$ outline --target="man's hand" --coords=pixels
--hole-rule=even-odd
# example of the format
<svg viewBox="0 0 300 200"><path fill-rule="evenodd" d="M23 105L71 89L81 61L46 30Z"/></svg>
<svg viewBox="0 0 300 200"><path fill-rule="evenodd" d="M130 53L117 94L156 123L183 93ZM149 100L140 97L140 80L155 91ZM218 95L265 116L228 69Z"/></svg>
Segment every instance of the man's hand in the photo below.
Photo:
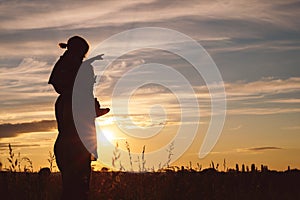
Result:
<svg viewBox="0 0 300 200"><path fill-rule="evenodd" d="M110 110L109 108L100 108L96 110L96 117L99 117L104 115L108 113Z"/></svg>
<svg viewBox="0 0 300 200"><path fill-rule="evenodd" d="M99 101L98 102L97 98L93 99L95 100L95 105L96 117L99 117L108 113L110 110L109 108L99 108L101 107Z"/></svg>

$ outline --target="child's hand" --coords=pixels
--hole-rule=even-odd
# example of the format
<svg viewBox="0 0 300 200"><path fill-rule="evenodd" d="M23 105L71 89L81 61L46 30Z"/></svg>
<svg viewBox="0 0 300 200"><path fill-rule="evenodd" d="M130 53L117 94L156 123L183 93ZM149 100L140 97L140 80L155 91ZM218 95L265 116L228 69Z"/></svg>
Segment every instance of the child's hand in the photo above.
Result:
<svg viewBox="0 0 300 200"><path fill-rule="evenodd" d="M94 60L103 60L103 58L104 54L101 54L96 56L95 55Z"/></svg>
<svg viewBox="0 0 300 200"><path fill-rule="evenodd" d="M105 54L102 54L95 56L91 58L90 58L84 62L90 64L97 60L103 60L103 55Z"/></svg>

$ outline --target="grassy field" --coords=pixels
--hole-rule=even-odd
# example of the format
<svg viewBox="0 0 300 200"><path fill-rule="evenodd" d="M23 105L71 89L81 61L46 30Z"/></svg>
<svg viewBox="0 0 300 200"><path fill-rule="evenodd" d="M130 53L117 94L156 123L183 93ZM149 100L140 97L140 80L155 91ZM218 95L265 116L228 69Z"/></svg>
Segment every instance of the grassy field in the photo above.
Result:
<svg viewBox="0 0 300 200"><path fill-rule="evenodd" d="M233 199L254 200L261 199L266 200L271 199L290 200L300 199L300 170L288 168L285 172L280 172L269 170L267 166L261 164L260 169L254 164L250 166L240 165L236 164L235 169L228 169L224 158L223 171L220 170L220 164L216 164L212 161L209 169L202 169L202 165L197 164L195 169L190 161L190 166L183 166L180 168L176 166L169 166L169 162L163 167L156 170L146 168L144 158L145 146L141 155L141 162L139 168L139 173L128 172L122 167L121 171L110 171L106 167L99 171L93 171L91 175L90 190L90 199L117 200L182 200L215 199L219 200ZM55 158L53 153L49 152L48 163L49 161L49 168L43 168L38 173L33 171L32 161L26 157L16 156L10 144L8 145L8 165L1 171L2 164L0 167L0 199L17 200L58 200L62 191L61 174L58 172L50 173L55 165ZM118 163L120 155L118 149L118 144L113 154L113 164ZM129 145L127 143L129 156L131 158Z"/></svg>
<svg viewBox="0 0 300 200"><path fill-rule="evenodd" d="M219 172L214 169L206 169L199 172L190 171L184 170L185 171L149 172L141 173L119 172L93 172L91 179L90 199L126 199L130 200L141 199L165 200L166 199L240 199L300 199L300 192L299 188L300 182L300 174L299 170L294 170L283 172L268 171L262 172L238 172L234 171L226 172ZM49 176L36 173L14 172L0 172L0 199L32 200L41 199L46 200L59 199L62 188L61 187L60 173L51 173Z"/></svg>

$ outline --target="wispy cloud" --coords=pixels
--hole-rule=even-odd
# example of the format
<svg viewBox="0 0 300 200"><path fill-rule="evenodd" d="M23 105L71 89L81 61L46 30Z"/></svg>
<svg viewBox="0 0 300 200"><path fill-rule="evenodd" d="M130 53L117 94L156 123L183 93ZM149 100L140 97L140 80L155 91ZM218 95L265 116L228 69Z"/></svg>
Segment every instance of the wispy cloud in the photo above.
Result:
<svg viewBox="0 0 300 200"><path fill-rule="evenodd" d="M18 147L16 148L20 148L27 147L25 148L32 147L38 147L41 145L37 144L14 144L13 143L12 148ZM8 149L8 147L10 143L0 143L0 149Z"/></svg>
<svg viewBox="0 0 300 200"><path fill-rule="evenodd" d="M232 131L236 131L239 130L244 126L242 125L237 125L239 126L228 128Z"/></svg>
<svg viewBox="0 0 300 200"><path fill-rule="evenodd" d="M1 68L1 80L0 88L3 95L2 101L2 114L0 119L2 123L8 121L31 121L30 117L48 119L54 118L53 103L49 102L49 98L54 101L56 94L47 82L52 66L45 62L35 60L31 58L27 58L23 60L19 66L11 69L5 68ZM293 113L300 112L300 109L293 107L285 107L285 104L299 103L299 99L295 98L294 94L300 91L300 78L296 77L286 79L264 78L260 80L252 82L238 81L225 83L225 87L227 98L229 104L227 114L240 115L261 115L270 114ZM169 121L174 122L179 119L180 113L180 106L177 99L168 88L153 84L149 84L140 88L133 93L132 99L136 106L132 107L130 115L135 115L135 119L142 119L147 121L145 117L148 113L149 106L155 104L162 105L169 116ZM102 105L111 106L110 98L112 94L114 87L119 78L127 71L150 60L146 57L138 58L132 57L119 61L110 67L101 78L98 83L95 90L96 96L99 95ZM186 93L184 87L182 91L186 99L195 98L198 100L201 111L201 117L210 116L210 94L208 93L206 85L201 85L196 88L198 92L193 95ZM270 103L281 103L281 106L270 106ZM122 100L122 94L118 94L115 98ZM189 105L191 109L196 109L195 105ZM196 82L192 76L189 76L192 82ZM197 120L199 116L189 116ZM180 69L176 65L173 69ZM136 74L136 76L143 76L143 74ZM284 99L279 95L286 95ZM231 107L231 103L238 106ZM268 106L263 107L261 106L268 103ZM27 110L30 106L34 110ZM124 89L126 92L126 85L123 85ZM244 105L242 102L248 102ZM183 72L185 69L181 67ZM233 102L239 102L239 104Z"/></svg>
<svg viewBox="0 0 300 200"><path fill-rule="evenodd" d="M13 1L7 2L2 3L0 8L2 16L4 17L2 21L2 27L8 30L32 29L51 28L55 27L64 29L65 27L77 24L86 24L90 21L94 19L101 19L105 22L107 17L111 12L119 10L125 6L133 5L137 3L134 1L122 2L124 1L100 1L102 2L91 1L83 2L79 1L75 1L70 4L69 2L55 1L51 2L27 1L22 1L17 3ZM17 18L10 13L13 11L19 14ZM48 21L45 24L45 18ZM39 9L35 9L38 5Z"/></svg>
<svg viewBox="0 0 300 200"><path fill-rule="evenodd" d="M67 35L76 33L88 36L90 41L99 42L115 33L135 27L152 26L171 28L187 34L199 41L207 41L211 51L236 51L267 48L272 49L286 48L286 50L299 49L299 39L297 31L299 26L299 4L295 1L249 1L230 1L226 6L220 1L178 1L166 2L150 0L138 1L113 1L73 1L72 3L59 1L44 2L38 1L5 1L0 4L1 43L3 43L0 48L11 54L15 52L28 56L26 48L36 55L55 53L49 42L59 41ZM18 17L14 14L18 12Z"/></svg>
<svg viewBox="0 0 300 200"><path fill-rule="evenodd" d="M293 77L286 79L264 78L258 81L252 82L243 82L243 81L231 83L225 83L227 98L230 100L241 100L249 98L257 97L258 98L268 95L268 96L278 94L285 94L295 92L299 92L300 90L300 77Z"/></svg>
<svg viewBox="0 0 300 200"><path fill-rule="evenodd" d="M36 121L25 123L21 123L13 124L9 123L5 124L0 124L0 138L4 138L13 137L17 136L18 134L32 132L44 132L56 129L56 121L52 120L44 120L40 121Z"/></svg>
<svg viewBox="0 0 300 200"><path fill-rule="evenodd" d="M229 150L221 151L212 151L211 154L227 154L225 155L232 154L242 153L245 154L255 154L262 153L266 151L268 151L283 150L285 149L280 147L274 146L261 146L257 147L243 148L238 148Z"/></svg>
<svg viewBox="0 0 300 200"><path fill-rule="evenodd" d="M27 117L38 116L43 116L43 119L53 118L53 114L49 112L53 106L51 102L56 96L51 86L47 84L50 73L52 66L47 63L43 61L38 61L34 59L30 58L25 58L18 66L5 68L5 67L0 68L0 78L1 80L0 85L1 95L2 97L0 101L1 103L1 115L0 120L2 123L7 121L5 120L24 121L31 121Z"/></svg>
<svg viewBox="0 0 300 200"><path fill-rule="evenodd" d="M283 148L272 146L265 146L261 147L254 147L246 149L246 150L251 151L259 151L274 150L280 150Z"/></svg>
<svg viewBox="0 0 300 200"><path fill-rule="evenodd" d="M299 100L295 99L296 95L300 90L300 78L296 77L292 77L287 79L263 78L257 81L248 82L244 81L228 82L225 83L225 89L228 103L227 112L228 115L267 115L289 113L300 113L300 108L287 106L287 104L297 104ZM148 115L148 109L154 104L160 104L170 116L178 120L178 116L180 116L180 106L181 106L176 98L168 88L153 84L149 84L138 89L132 93L131 99L124 100L121 93L114 97L114 101L128 101L133 106L131 110L137 119L139 113L142 120ZM183 95L188 100L193 98L197 98L201 112L201 117L208 117L211 115L210 110L210 101L211 95L208 93L207 86L205 85L196 86L197 92L193 95L186 92L184 86L182 89ZM110 91L114 90L114 84L122 75L123 73L121 69L115 74L114 78L110 82L106 83L106 91ZM102 95L106 93L101 89L101 83L98 89L98 93ZM196 109L196 106L191 104L189 108ZM125 88L121 91L126 91L126 84L121 86ZM198 116L189 116L196 120ZM285 104L278 105L278 103L283 103ZM111 103L105 103L111 106ZM137 74L135 76L143 76ZM283 95L285 98L281 99Z"/></svg>
<svg viewBox="0 0 300 200"><path fill-rule="evenodd" d="M279 114L294 113L298 113L300 112L300 108L239 108L235 109L228 109L227 114L230 115L270 115Z"/></svg>
<svg viewBox="0 0 300 200"><path fill-rule="evenodd" d="M300 126L289 126L285 127L280 128L283 130L300 130Z"/></svg>
<svg viewBox="0 0 300 200"><path fill-rule="evenodd" d="M6 101L14 95L20 95L17 97L21 97L20 93L24 94L23 98L28 98L40 96L45 96L45 95L49 96L50 92L49 88L47 84L48 79L52 66L42 61L38 61L31 58L24 58L20 64L16 67L2 68L0 70L1 74L0 75L1 81L0 88L5 98L1 101Z"/></svg>
<svg viewBox="0 0 300 200"><path fill-rule="evenodd" d="M281 99L269 100L270 103L275 103L290 104L300 104L300 99L290 98L292 99Z"/></svg>
<svg viewBox="0 0 300 200"><path fill-rule="evenodd" d="M227 114L238 115L268 115L272 114L295 113L300 113L300 108L296 105L300 103L296 96L300 90L300 78L296 77L293 77L286 79L264 78L260 80L252 82L239 82L225 83L226 92L228 104L228 110Z"/></svg>
<svg viewBox="0 0 300 200"><path fill-rule="evenodd" d="M2 104L1 119L2 123L13 120L19 122L23 120L30 121L30 116L49 119L54 118L53 109L53 102L56 95L47 81L53 64L50 60L54 62L53 58L62 52L55 46L59 38L66 38L66 34L73 33L85 33L90 36L89 40L99 42L112 34L130 28L144 26L159 26L171 28L181 31L206 44L210 52L216 51L227 52L254 49L258 50L267 46L274 49L290 48L299 48L299 41L297 35L299 4L295 1L266 1L262 2L242 1L230 1L225 4L220 1L191 1L166 3L166 2L149 0L140 2L134 1L125 2L121 1L98 2L88 1L83 3L76 1L71 4L59 1L49 2L24 1L16 3L16 1L7 1L0 4L2 36L3 43L1 47L5 56L42 55L48 56L47 61L25 58L18 67L8 66L0 69ZM299 99L293 94L300 91L300 78L296 77L288 78L264 78L259 80L247 82L243 80L234 82L226 81L225 85L228 104L228 114L240 115L245 114L255 115L289 113L299 112L298 108L287 107L283 104L294 104L299 103ZM141 64L154 61L172 66L190 80L196 87L197 91L196 95L201 109L201 116L210 116L210 96L204 83L192 70L188 69L187 64L177 58L166 53L150 51L141 51L124 56L111 66L101 78L95 92L100 97L104 104L110 106L110 99L114 86L120 77L129 70ZM175 116L169 121L177 121L179 112L176 101L167 89L153 85L149 85L139 89L135 94L135 100L140 105L149 105L156 101L163 101L165 108ZM143 109L135 108L133 114L137 119L146 120L145 113L138 115ZM267 103L283 105L270 107L262 107ZM186 93L186 99L194 97ZM10 13L18 13L18 17L16 17ZM275 95L287 95L284 98ZM141 73L135 76L143 76ZM110 54L105 57L109 59ZM190 109L194 109L193 104ZM22 48L18 48L21 44Z"/></svg>

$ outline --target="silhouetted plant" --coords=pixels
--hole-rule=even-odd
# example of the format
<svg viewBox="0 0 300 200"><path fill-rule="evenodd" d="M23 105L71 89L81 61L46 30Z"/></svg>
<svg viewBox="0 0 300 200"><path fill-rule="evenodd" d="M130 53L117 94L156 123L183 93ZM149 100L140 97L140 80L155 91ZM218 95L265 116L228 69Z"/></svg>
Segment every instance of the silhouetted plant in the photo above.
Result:
<svg viewBox="0 0 300 200"><path fill-rule="evenodd" d="M155 167L153 165L150 169L151 172L155 172Z"/></svg>
<svg viewBox="0 0 300 200"><path fill-rule="evenodd" d="M161 170L162 168L161 161L158 166L158 170Z"/></svg>
<svg viewBox="0 0 300 200"><path fill-rule="evenodd" d="M134 172L133 163L137 163L139 172L145 172L148 170L153 172L157 171L158 172L162 172L168 170L176 170L175 167L170 166L170 164L173 154L174 147L174 143L173 142L171 143L166 151L168 152L168 156L167 160L165 164L159 163L158 168L159 169L155 170L154 166L151 168L147 168L146 166L145 151L145 145L144 145L140 156L137 156L136 160L133 160L130 147L128 142L126 140L125 145L125 146L127 150L129 158L130 170ZM121 154L118 147L119 147L117 142L115 148L113 152L112 162L112 166L116 168L117 162L118 160L120 165L119 171L124 171L125 169L122 164L120 159L121 155ZM186 166L186 169L188 169L191 171L201 171L202 167L203 166L198 164L200 163L197 163L197 168L195 169L197 170L193 169L192 163L190 161L189 166ZM219 164L215 165L213 162L213 168L217 170L218 170L219 166Z"/></svg>
<svg viewBox="0 0 300 200"><path fill-rule="evenodd" d="M170 144L168 150L167 148L168 155L168 159L166 163L164 164L162 168L166 166L167 167L169 167L171 160L171 159L173 155L174 146L174 142L172 141Z"/></svg>
<svg viewBox="0 0 300 200"><path fill-rule="evenodd" d="M47 160L49 163L49 168L51 173L53 169L54 168L55 168L54 164L55 160L55 157L54 152L53 154L50 150L49 153L49 158Z"/></svg>
<svg viewBox="0 0 300 200"><path fill-rule="evenodd" d="M18 171L21 172L21 161L20 152L18 152L18 160L17 158L18 162L17 160Z"/></svg>
<svg viewBox="0 0 300 200"><path fill-rule="evenodd" d="M239 166L240 165L236 164L236 172L239 172Z"/></svg>
<svg viewBox="0 0 300 200"><path fill-rule="evenodd" d="M112 166L116 168L116 163L120 158L121 153L120 152L118 147L118 143L117 142L115 148L113 152L112 162Z"/></svg>
<svg viewBox="0 0 300 200"><path fill-rule="evenodd" d="M28 157L24 157L21 159L25 161L29 164L28 168L25 164L24 167L24 172L33 172L33 163Z"/></svg>
<svg viewBox="0 0 300 200"><path fill-rule="evenodd" d="M38 173L40 177L44 178L48 178L50 176L51 172L50 168L46 167L42 168L41 168Z"/></svg>
<svg viewBox="0 0 300 200"><path fill-rule="evenodd" d="M189 170L192 170L193 169L192 165L192 162L190 160L189 163Z"/></svg>
<svg viewBox="0 0 300 200"><path fill-rule="evenodd" d="M185 167L183 166L182 165L180 170L182 171L185 171Z"/></svg>
<svg viewBox="0 0 300 200"><path fill-rule="evenodd" d="M125 142L126 145L126 148L128 152L129 159L130 163L131 171L133 171L133 167L132 158L130 147L128 142L126 140L126 144Z"/></svg>
<svg viewBox="0 0 300 200"><path fill-rule="evenodd" d="M139 156L137 156L137 160L134 162L138 163L139 172L141 172L141 167L140 160Z"/></svg>
<svg viewBox="0 0 300 200"><path fill-rule="evenodd" d="M255 164L251 164L251 172L255 172L256 170Z"/></svg>
<svg viewBox="0 0 300 200"><path fill-rule="evenodd" d="M16 158L15 157L11 144L8 145L9 149L9 157L7 158L10 164L9 169L9 171L14 172L16 172L16 168L18 164L18 159Z"/></svg>
<svg viewBox="0 0 300 200"><path fill-rule="evenodd" d="M219 165L219 164L218 162L215 169L218 171Z"/></svg>
<svg viewBox="0 0 300 200"><path fill-rule="evenodd" d="M210 168L215 169L215 165L213 161L211 161Z"/></svg>
<svg viewBox="0 0 300 200"><path fill-rule="evenodd" d="M14 155L13 149L10 143L9 145L8 145L9 149L9 157L7 158L9 162L10 165L8 170L11 172L16 172L18 168L19 173L20 171L21 173L21 161L24 161L28 163L29 164L28 168L25 163L23 170L26 172L33 172L33 162L27 157L22 157L21 159L21 155L19 151L18 156L19 157L15 158L15 153Z"/></svg>
<svg viewBox="0 0 300 200"><path fill-rule="evenodd" d="M267 164L265 167L264 165L264 170L267 171L269 171Z"/></svg>
<svg viewBox="0 0 300 200"><path fill-rule="evenodd" d="M226 168L226 161L224 157L223 164L223 169L225 172Z"/></svg>
<svg viewBox="0 0 300 200"><path fill-rule="evenodd" d="M138 164L139 172L144 172L146 171L145 164L146 164L145 155L144 156L145 152L145 146L144 144L141 155L141 159L140 161L140 156L137 156L137 161L136 161Z"/></svg>
<svg viewBox="0 0 300 200"><path fill-rule="evenodd" d="M145 145L143 146L142 155L142 170L143 172L146 171L146 167L145 166L146 162L145 157Z"/></svg>
<svg viewBox="0 0 300 200"><path fill-rule="evenodd" d="M268 166L266 166L262 164L261 167L261 172L265 172L268 171Z"/></svg>
<svg viewBox="0 0 300 200"><path fill-rule="evenodd" d="M120 172L121 171L125 171L125 169L120 160L119 165Z"/></svg>
<svg viewBox="0 0 300 200"><path fill-rule="evenodd" d="M242 170L243 174L245 171L245 166L246 165L242 164Z"/></svg>
<svg viewBox="0 0 300 200"><path fill-rule="evenodd" d="M196 169L198 172L201 171L202 167L202 164L201 166L198 162L197 165L197 169Z"/></svg>

